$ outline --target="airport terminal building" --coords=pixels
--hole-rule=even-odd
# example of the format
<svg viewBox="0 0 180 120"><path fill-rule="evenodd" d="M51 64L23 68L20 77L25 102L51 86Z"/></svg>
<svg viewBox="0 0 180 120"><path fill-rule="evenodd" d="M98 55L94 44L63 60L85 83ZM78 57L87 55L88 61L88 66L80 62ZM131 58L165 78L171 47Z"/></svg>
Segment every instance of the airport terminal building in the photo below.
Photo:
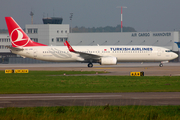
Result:
<svg viewBox="0 0 180 120"><path fill-rule="evenodd" d="M33 41L37 42L51 46L63 46L65 41L68 40L72 46L80 46L84 45L93 46L100 45L98 46L105 45L140 45L159 46L167 48L179 54L179 51L177 45L173 42L179 42L180 40L180 32L178 31L171 31L149 32L113 32L91 33L70 33L69 27L70 28L69 24L30 24L25 26L25 30L28 35ZM9 52L11 51L4 46L11 46L10 38L8 33L3 33L5 34L0 34L0 63L32 63L36 62L40 63L43 62L43 61L24 59ZM180 58L178 58L173 61L180 61Z"/></svg>

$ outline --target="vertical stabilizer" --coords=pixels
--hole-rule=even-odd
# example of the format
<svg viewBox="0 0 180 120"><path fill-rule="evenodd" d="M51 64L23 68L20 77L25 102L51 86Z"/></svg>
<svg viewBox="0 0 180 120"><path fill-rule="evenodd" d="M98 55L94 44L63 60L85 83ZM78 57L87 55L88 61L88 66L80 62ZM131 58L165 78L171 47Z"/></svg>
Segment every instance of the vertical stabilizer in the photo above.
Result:
<svg viewBox="0 0 180 120"><path fill-rule="evenodd" d="M38 46L48 46L43 44L42 44L32 41L28 36L16 22L12 17L5 17L6 22L9 33L10 39L11 37L11 42L13 47L19 47L19 46L23 47Z"/></svg>
<svg viewBox="0 0 180 120"><path fill-rule="evenodd" d="M175 42L177 45L180 52L180 42Z"/></svg>

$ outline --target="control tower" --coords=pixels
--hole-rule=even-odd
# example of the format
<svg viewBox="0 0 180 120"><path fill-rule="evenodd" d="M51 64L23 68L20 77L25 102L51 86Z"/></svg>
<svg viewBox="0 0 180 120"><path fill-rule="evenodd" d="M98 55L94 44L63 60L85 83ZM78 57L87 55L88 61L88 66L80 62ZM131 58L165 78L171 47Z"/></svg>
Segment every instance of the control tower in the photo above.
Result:
<svg viewBox="0 0 180 120"><path fill-rule="evenodd" d="M49 18L44 18L42 19L44 24L62 24L63 18L59 17L49 17L51 18L47 17Z"/></svg>

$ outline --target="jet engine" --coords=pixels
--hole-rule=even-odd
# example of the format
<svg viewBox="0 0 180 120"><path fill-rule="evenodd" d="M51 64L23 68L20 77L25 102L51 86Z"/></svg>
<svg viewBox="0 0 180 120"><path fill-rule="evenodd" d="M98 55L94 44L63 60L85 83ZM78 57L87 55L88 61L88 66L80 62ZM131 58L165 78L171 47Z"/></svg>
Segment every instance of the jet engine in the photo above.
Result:
<svg viewBox="0 0 180 120"><path fill-rule="evenodd" d="M115 57L101 57L100 62L101 65L116 65L117 63L117 58Z"/></svg>

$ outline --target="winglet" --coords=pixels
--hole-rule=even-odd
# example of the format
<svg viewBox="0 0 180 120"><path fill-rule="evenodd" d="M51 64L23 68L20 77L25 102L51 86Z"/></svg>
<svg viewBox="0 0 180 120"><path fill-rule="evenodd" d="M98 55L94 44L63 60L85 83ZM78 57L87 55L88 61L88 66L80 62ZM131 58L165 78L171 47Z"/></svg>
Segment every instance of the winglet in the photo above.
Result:
<svg viewBox="0 0 180 120"><path fill-rule="evenodd" d="M75 51L68 42L69 41L64 42L66 43L66 45L68 48L70 52L75 52Z"/></svg>
<svg viewBox="0 0 180 120"><path fill-rule="evenodd" d="M175 43L179 46L177 47L180 48L180 42L173 42Z"/></svg>

